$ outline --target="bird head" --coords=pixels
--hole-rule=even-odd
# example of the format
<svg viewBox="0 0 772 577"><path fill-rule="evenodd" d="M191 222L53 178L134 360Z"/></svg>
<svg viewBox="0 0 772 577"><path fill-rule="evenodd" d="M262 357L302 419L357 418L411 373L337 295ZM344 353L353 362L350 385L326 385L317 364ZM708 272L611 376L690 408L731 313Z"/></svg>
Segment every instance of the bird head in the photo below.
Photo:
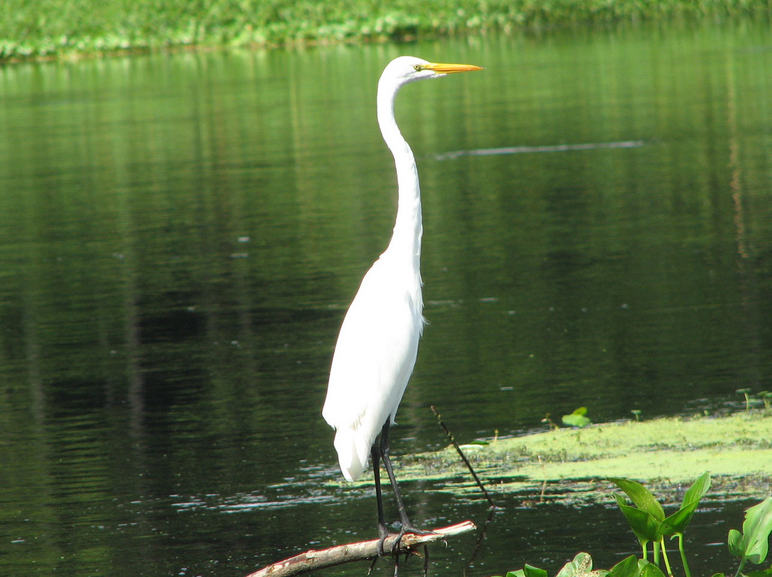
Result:
<svg viewBox="0 0 772 577"><path fill-rule="evenodd" d="M391 79L395 84L400 85L419 80L432 78L436 78L453 73L469 71L482 70L479 66L464 64L434 63L419 58L408 56L401 56L391 61L384 70L382 77Z"/></svg>

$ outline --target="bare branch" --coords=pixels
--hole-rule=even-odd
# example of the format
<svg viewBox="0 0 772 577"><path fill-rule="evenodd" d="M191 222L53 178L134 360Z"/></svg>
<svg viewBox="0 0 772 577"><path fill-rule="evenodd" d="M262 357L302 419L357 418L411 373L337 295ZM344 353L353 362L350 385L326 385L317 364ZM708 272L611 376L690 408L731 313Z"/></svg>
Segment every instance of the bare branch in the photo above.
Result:
<svg viewBox="0 0 772 577"><path fill-rule="evenodd" d="M379 539L345 544L321 550L310 550L287 559L271 564L245 577L287 577L314 570L349 562L372 559L378 556L378 547ZM475 525L470 521L465 521L456 525L435 529L430 534L422 535L407 533L403 536L399 544L399 553L410 553L415 547L472 531L476 529ZM391 534L386 539L383 547L384 553L392 553L397 538L397 534Z"/></svg>
<svg viewBox="0 0 772 577"><path fill-rule="evenodd" d="M430 409L434 414L439 424L445 432L460 457L470 472L477 485L481 490L491 507L495 508L496 506L485 487L479 478L471 464L457 442L453 434L444 423L440 414L434 405L430 405Z"/></svg>

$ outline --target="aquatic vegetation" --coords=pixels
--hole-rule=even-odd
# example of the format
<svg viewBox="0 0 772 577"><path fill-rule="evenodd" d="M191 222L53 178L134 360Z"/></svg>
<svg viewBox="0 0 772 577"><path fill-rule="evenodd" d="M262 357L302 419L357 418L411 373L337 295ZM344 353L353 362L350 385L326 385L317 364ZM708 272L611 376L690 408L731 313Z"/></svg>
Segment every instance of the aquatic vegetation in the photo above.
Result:
<svg viewBox="0 0 772 577"><path fill-rule="evenodd" d="M585 427L591 424L591 420L586 416L588 411L586 407L583 406L576 409L570 414L562 416L562 424L569 426L579 428Z"/></svg>
<svg viewBox="0 0 772 577"><path fill-rule="evenodd" d="M681 506L675 513L665 517L663 508L651 492L638 482L621 478L611 479L635 505L629 506L622 495L615 495L617 503L642 546L642 557L638 558L634 555L627 557L608 570L592 569L593 562L590 554L583 552L579 553L557 573L557 577L578 577L583 576L606 577L674 577L678 574L673 568L666 554L664 537L678 538L684 577L691 577L683 545L683 534L700 502L710 486L710 475L706 472L695 481L686 493ZM767 557L769 537L772 532L772 496L746 510L742 531L731 529L728 535L728 548L731 555L741 560L734 576L767 577L772 576L772 566L760 571L743 573L747 561L757 565L763 564ZM526 564L523 569L508 572L505 577L549 577L545 570ZM649 561L647 544L653 542L653 559ZM661 569L659 552L661 548L665 571ZM715 573L712 577L725 577L725 573Z"/></svg>
<svg viewBox="0 0 772 577"><path fill-rule="evenodd" d="M740 564L736 572L735 577L741 574L747 560L757 565L763 564L767 556L769 536L772 531L772 497L769 497L762 502L746 511L742 532L735 529L730 530L728 538L729 549L731 554L740 558ZM772 567L761 573L772 576Z"/></svg>
<svg viewBox="0 0 772 577"><path fill-rule="evenodd" d="M746 411L750 411L753 407L763 407L766 411L772 407L772 393L764 390L754 394L750 387L745 387L736 390L737 395L743 395L744 401L744 406Z"/></svg>
<svg viewBox="0 0 772 577"><path fill-rule="evenodd" d="M745 402L745 409L746 411L750 410L750 394L752 391L751 389L746 387L747 388L743 388L737 389L736 393L741 394L744 396Z"/></svg>
<svg viewBox="0 0 772 577"><path fill-rule="evenodd" d="M652 542L653 552L653 563L658 564L660 550L669 574L672 574L665 546L665 537L678 538L682 563L686 577L691 577L683 546L683 533L700 501L710 487L710 477L708 473L703 473L685 494L681 507L672 515L665 517L663 508L653 495L640 483L627 479L615 478L609 479L625 492L635 507L626 504L625 499L619 494L614 495L618 505L642 546L642 560L648 560L648 543Z"/></svg>
<svg viewBox="0 0 772 577"><path fill-rule="evenodd" d="M593 424L580 428L563 428L509 438L498 438L485 444L465 444L461 447L483 483L495 492L527 493L540 492L545 483L549 500L580 499L596 502L608 497L608 484L605 479L634 477L643 482L658 482L665 478L670 483L687 483L709 467L716 483L735 496L764 496L772 469L772 414L764 410L751 410L725 416L701 416L690 418L661 418L648 420ZM431 480L439 490L468 495L478 491L452 446L444 450L403 457L399 461L401 475L407 480Z"/></svg>

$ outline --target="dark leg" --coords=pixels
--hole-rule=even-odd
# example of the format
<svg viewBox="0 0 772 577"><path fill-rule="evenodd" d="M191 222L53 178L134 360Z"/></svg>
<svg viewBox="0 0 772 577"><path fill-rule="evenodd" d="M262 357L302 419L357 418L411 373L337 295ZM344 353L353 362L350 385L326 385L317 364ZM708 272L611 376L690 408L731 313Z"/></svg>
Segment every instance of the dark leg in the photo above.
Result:
<svg viewBox="0 0 772 577"><path fill-rule="evenodd" d="M394 492L400 517L401 523L400 537L406 533L425 534L432 532L418 529L410 522L400 491L395 478L389 456L389 441L390 419L384 424L380 437L380 455L382 459ZM395 548L400 543L398 539Z"/></svg>
<svg viewBox="0 0 772 577"><path fill-rule="evenodd" d="M385 540L388 535L388 529L385 523L380 478L380 462L379 464L380 452L375 443L371 450L371 455L377 502L378 522L378 528L380 539L378 550L379 555L384 555L383 547Z"/></svg>

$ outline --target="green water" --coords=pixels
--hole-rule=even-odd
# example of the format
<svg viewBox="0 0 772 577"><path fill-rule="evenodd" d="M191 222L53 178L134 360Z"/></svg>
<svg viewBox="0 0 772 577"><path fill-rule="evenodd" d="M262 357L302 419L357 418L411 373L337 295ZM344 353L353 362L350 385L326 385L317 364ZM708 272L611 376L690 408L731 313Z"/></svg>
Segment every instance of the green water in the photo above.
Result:
<svg viewBox="0 0 772 577"><path fill-rule="evenodd" d="M375 503L370 490L341 488L329 430L319 415L339 323L363 273L389 241L395 206L393 165L374 122L375 85L385 62L400 54L484 65L486 71L408 86L397 101L398 119L418 158L424 205L423 273L427 328L394 434L394 454L442 446L445 440L427 406L435 403L461 441L538 429L546 412L556 417L584 404L595 421L628 418L633 408L647 416L714 411L742 405L737 388L772 389L772 38L768 23L643 27L271 52L194 53L0 67L0 455L0 575L243 575L286 554L375 535ZM554 568L582 548L610 564L616 554L638 551L619 514L600 508L523 507L519 498L502 498L506 503L467 573L486 576L529 563ZM413 519L422 526L485 517L485 503L431 492L431 486L405 486ZM737 507L729 520L718 505L696 529L703 542L720 541L742 518ZM438 573L459 574L476 546L473 537L433 556ZM703 570L730 570L723 548L700 550ZM338 571L361 575L363 566Z"/></svg>

